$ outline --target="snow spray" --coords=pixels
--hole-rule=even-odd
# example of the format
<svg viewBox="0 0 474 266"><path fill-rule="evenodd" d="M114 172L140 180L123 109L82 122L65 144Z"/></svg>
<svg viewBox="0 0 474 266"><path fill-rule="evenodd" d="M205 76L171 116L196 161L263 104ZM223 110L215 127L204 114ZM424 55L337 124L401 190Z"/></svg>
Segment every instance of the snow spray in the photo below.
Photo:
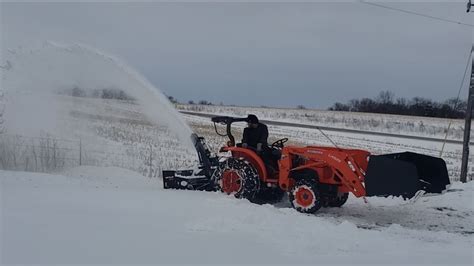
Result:
<svg viewBox="0 0 474 266"><path fill-rule="evenodd" d="M63 91L77 88L86 89L102 89L111 88L118 89L135 99L142 113L155 125L167 127L171 133L175 135L188 150L194 150L190 137L192 131L165 95L145 78L126 64L122 60L91 47L80 44L61 44L48 41L33 50L22 47L5 51L0 63L2 80L1 86L5 94L5 126L9 133L25 135L37 135L41 132L60 136L67 124L64 120L64 113L68 111L68 104L57 100L56 96Z"/></svg>

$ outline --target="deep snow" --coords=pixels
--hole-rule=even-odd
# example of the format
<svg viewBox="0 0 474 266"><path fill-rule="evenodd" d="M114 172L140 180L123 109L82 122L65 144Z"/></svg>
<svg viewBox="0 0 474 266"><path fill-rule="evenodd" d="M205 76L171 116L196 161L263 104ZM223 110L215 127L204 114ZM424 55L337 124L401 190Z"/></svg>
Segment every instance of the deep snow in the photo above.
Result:
<svg viewBox="0 0 474 266"><path fill-rule="evenodd" d="M1 262L7 264L12 263L77 264L100 263L128 264L149 263L214 263L218 264L235 263L313 263L413 263L472 264L473 236L474 231L472 197L473 183L463 184L455 183L446 194L440 196L424 197L412 204L398 199L370 198L368 205L360 199L351 198L343 208L323 209L316 215L306 215L298 213L283 202L277 205L257 205L218 193L168 190L162 190L160 179L150 179L122 168L78 167L57 175L19 172L0 171L1 197Z"/></svg>

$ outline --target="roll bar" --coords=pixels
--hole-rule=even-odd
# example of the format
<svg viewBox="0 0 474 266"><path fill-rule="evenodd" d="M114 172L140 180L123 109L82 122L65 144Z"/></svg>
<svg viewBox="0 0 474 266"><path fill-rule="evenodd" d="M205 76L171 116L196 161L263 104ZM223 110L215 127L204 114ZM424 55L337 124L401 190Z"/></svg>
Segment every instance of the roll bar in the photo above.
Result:
<svg viewBox="0 0 474 266"><path fill-rule="evenodd" d="M235 139L233 135L232 136L231 127L232 123L239 122L248 122L248 118L240 118L225 116L216 116L211 118L211 120L214 124L215 131L217 135L230 138L229 139L229 146L235 146ZM217 125L218 124L226 125L226 134L222 134L218 132Z"/></svg>

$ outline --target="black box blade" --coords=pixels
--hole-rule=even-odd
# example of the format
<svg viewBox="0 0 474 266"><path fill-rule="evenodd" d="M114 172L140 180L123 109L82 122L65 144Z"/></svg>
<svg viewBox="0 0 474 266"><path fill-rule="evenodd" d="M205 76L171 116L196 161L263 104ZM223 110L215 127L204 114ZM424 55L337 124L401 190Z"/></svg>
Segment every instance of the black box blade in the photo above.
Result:
<svg viewBox="0 0 474 266"><path fill-rule="evenodd" d="M409 152L389 154L370 157L367 172L365 178L366 196L401 196L405 198L412 198L418 191L422 190L428 193L442 193L450 183L445 161L440 158Z"/></svg>

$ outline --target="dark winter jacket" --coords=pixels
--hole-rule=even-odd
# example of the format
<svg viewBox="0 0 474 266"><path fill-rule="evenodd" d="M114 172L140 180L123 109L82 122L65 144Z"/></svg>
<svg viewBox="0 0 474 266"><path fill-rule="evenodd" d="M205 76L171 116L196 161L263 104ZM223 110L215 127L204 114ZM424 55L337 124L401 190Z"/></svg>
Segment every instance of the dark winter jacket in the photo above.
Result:
<svg viewBox="0 0 474 266"><path fill-rule="evenodd" d="M257 128L254 128L248 127L244 129L242 143L246 143L247 145L256 149L258 143L262 143L263 148L264 147L268 146L268 129L266 125L261 123L259 123Z"/></svg>

